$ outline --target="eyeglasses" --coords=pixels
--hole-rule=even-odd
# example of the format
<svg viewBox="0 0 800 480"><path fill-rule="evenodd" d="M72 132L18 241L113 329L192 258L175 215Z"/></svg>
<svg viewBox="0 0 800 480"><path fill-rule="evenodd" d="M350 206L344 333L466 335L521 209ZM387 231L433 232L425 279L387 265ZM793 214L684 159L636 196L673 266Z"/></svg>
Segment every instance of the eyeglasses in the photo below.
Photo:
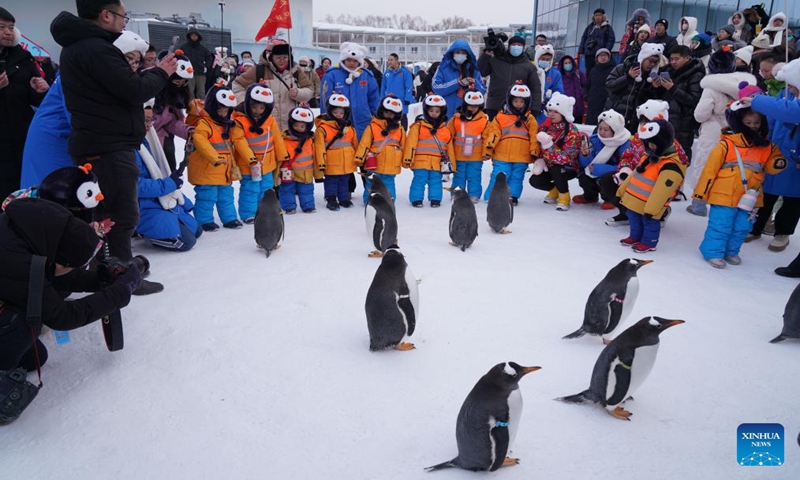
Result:
<svg viewBox="0 0 800 480"><path fill-rule="evenodd" d="M105 10L107 11L113 15L117 17L119 17L123 19L123 24L126 25L127 25L130 20L130 17L126 15L122 15L116 12L109 10Z"/></svg>

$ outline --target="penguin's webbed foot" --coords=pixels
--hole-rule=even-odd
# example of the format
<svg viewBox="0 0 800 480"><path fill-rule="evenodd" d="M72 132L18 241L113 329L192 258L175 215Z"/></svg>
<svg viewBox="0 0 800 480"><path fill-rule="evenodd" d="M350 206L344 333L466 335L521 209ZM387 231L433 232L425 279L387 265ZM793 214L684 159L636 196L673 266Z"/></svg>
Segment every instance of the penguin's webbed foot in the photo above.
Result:
<svg viewBox="0 0 800 480"><path fill-rule="evenodd" d="M506 457L503 462L502 467L507 467L517 465L520 463L519 459L510 457Z"/></svg>
<svg viewBox="0 0 800 480"><path fill-rule="evenodd" d="M608 345L610 344L612 340L604 338L602 338L602 340L603 344L607 346Z"/></svg>
<svg viewBox="0 0 800 480"><path fill-rule="evenodd" d="M374 250L368 254L368 257L371 258L379 258L383 257L383 253L377 250Z"/></svg>
<svg viewBox="0 0 800 480"><path fill-rule="evenodd" d="M509 234L514 233L510 230L508 229L504 229L499 232L501 234Z"/></svg>
<svg viewBox="0 0 800 480"><path fill-rule="evenodd" d="M415 349L415 345L412 343L401 342L394 348L401 351L406 351L410 350Z"/></svg>
<svg viewBox="0 0 800 480"><path fill-rule="evenodd" d="M274 250L276 250L280 249L282 245L279 244L275 246Z"/></svg>
<svg viewBox="0 0 800 480"><path fill-rule="evenodd" d="M617 406L613 411L609 411L610 414L616 418L617 418L630 421L630 417L632 416L632 413L626 410L622 407L621 406Z"/></svg>
<svg viewBox="0 0 800 480"><path fill-rule="evenodd" d="M451 241L451 242L448 243L452 246L456 246L456 245L455 243Z"/></svg>

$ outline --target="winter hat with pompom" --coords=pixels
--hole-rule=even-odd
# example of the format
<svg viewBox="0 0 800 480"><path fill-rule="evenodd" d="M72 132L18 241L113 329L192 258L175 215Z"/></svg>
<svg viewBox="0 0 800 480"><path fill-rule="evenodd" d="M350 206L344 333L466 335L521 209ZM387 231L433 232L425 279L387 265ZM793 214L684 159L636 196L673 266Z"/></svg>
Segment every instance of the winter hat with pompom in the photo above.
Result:
<svg viewBox="0 0 800 480"><path fill-rule="evenodd" d="M729 46L724 46L719 49L710 56L708 64L708 68L709 74L730 73L734 72L737 64L735 63L736 57Z"/></svg>
<svg viewBox="0 0 800 480"><path fill-rule="evenodd" d="M655 43L645 43L642 47L638 55L637 60L641 66L645 59L652 57L658 57L659 61L650 73L658 73L660 62L664 52L664 45ZM638 82L642 82L641 69L639 75L634 79ZM647 81L652 83L652 78L648 78Z"/></svg>

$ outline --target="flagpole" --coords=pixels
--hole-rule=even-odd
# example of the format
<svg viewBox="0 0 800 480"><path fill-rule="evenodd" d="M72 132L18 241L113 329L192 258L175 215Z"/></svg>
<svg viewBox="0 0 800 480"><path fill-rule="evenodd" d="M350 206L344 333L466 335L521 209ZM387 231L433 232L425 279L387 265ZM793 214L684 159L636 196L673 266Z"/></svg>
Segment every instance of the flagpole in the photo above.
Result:
<svg viewBox="0 0 800 480"><path fill-rule="evenodd" d="M218 3L220 7L221 16L221 20L220 35L221 36L220 45L221 47L225 47L224 42L224 11L225 1L223 0Z"/></svg>

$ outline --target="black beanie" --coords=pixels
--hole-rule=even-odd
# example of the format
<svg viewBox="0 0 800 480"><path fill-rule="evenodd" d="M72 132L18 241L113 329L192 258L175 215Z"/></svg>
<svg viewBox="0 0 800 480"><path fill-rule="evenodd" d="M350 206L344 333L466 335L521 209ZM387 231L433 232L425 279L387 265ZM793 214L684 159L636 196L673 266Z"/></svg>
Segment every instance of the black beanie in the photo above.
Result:
<svg viewBox="0 0 800 480"><path fill-rule="evenodd" d="M16 23L15 17L7 10L5 8L1 7L0 8L0 20Z"/></svg>
<svg viewBox="0 0 800 480"><path fill-rule="evenodd" d="M708 74L730 73L734 72L736 68L736 55L731 51L730 47L724 46L716 51L710 56L708 64Z"/></svg>
<svg viewBox="0 0 800 480"><path fill-rule="evenodd" d="M98 237L93 228L83 221L74 217L70 217L62 233L55 256L55 262L66 267L79 268L84 266L95 256L102 244L102 240Z"/></svg>
<svg viewBox="0 0 800 480"><path fill-rule="evenodd" d="M656 21L654 26L656 26L659 24L663 24L666 31L667 29L668 31L669 24L668 20L664 19L666 18L662 18Z"/></svg>
<svg viewBox="0 0 800 480"><path fill-rule="evenodd" d="M520 44L524 46L525 46L525 39L520 36L516 35L511 37L508 41L508 45L515 44Z"/></svg>

